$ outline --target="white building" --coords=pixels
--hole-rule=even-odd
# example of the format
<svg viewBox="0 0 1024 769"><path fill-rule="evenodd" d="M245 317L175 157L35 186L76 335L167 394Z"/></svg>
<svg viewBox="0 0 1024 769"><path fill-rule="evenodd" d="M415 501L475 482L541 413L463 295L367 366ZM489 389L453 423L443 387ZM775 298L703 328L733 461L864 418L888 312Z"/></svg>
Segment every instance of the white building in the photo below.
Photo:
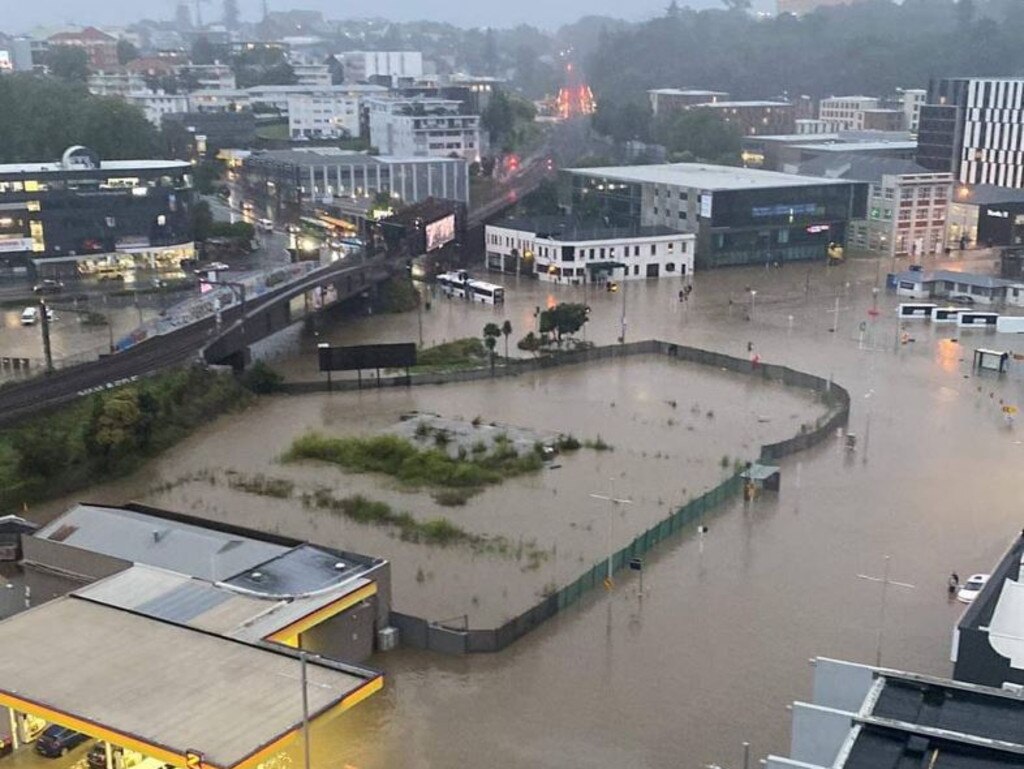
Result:
<svg viewBox="0 0 1024 769"><path fill-rule="evenodd" d="M927 95L927 89L901 89L898 93L898 101L904 114L904 129L914 134L918 133L921 107L926 103Z"/></svg>
<svg viewBox="0 0 1024 769"><path fill-rule="evenodd" d="M322 86L305 86L297 85L266 85L256 86L246 89L251 104L263 104L277 109L283 114L287 114L290 97L301 95L308 95L316 93L329 93L354 97L379 96L387 93L388 89L382 86L358 84L353 84Z"/></svg>
<svg viewBox="0 0 1024 769"><path fill-rule="evenodd" d="M291 65L298 85L320 87L330 86L332 82L331 74L328 65L317 63L292 63Z"/></svg>
<svg viewBox="0 0 1024 769"><path fill-rule="evenodd" d="M841 96L822 99L819 104L819 119L825 122L828 127L828 132L834 132L846 130L860 130L864 128L864 111L880 109L880 101L877 97L859 96Z"/></svg>
<svg viewBox="0 0 1024 769"><path fill-rule="evenodd" d="M458 157L471 161L479 160L483 147L479 116L460 114L461 104L458 100L434 99L383 99L371 98L366 100L369 114L370 143L384 155L411 156Z"/></svg>
<svg viewBox="0 0 1024 769"><path fill-rule="evenodd" d="M110 96L125 97L129 94L147 90L145 79L141 74L124 70L91 72L87 80L87 86L90 93L97 96Z"/></svg>
<svg viewBox="0 0 1024 769"><path fill-rule="evenodd" d="M215 63L206 65L187 64L181 65L178 69L178 75L189 90L226 90L231 91L237 89L237 82L233 71L230 66L226 64Z"/></svg>
<svg viewBox="0 0 1024 769"><path fill-rule="evenodd" d="M819 135L832 133L829 129L829 125L825 120L817 119L795 119L795 133L799 135Z"/></svg>
<svg viewBox="0 0 1024 769"><path fill-rule="evenodd" d="M290 139L309 138L334 139L360 136L360 97L328 88L309 93L293 94L289 95L287 108Z"/></svg>
<svg viewBox="0 0 1024 769"><path fill-rule="evenodd" d="M400 78L416 79L424 74L422 53L417 51L353 51L335 55L343 67L345 82L350 83L362 83L374 77L388 77L393 84Z"/></svg>
<svg viewBox="0 0 1024 769"><path fill-rule="evenodd" d="M148 121L160 128L164 115L185 112L189 111L189 97L184 94L168 94L161 91L144 91L127 95L124 100L141 108Z"/></svg>
<svg viewBox="0 0 1024 769"><path fill-rule="evenodd" d="M657 278L691 278L693 271L696 237L694 233L683 233L663 227L623 228L584 228L560 217L544 217L533 219L514 219L485 226L485 266L491 270L525 275L535 274L541 281L572 284L601 283L612 281Z"/></svg>
<svg viewBox="0 0 1024 769"><path fill-rule="evenodd" d="M250 107L251 105L249 92L245 89L225 90L216 89L212 90L199 90L188 94L189 104L189 111L196 112L237 112Z"/></svg>

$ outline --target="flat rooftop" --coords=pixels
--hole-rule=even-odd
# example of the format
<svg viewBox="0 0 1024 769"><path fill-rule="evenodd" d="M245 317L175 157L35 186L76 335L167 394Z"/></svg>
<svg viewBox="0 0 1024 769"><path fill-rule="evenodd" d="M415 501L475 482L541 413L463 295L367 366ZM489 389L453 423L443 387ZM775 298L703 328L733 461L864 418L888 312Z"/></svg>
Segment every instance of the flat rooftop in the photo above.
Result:
<svg viewBox="0 0 1024 769"><path fill-rule="evenodd" d="M6 174L61 173L70 172L81 173L147 171L152 170L180 170L192 167L188 162L173 160L161 160L145 159L143 160L121 160L101 161L99 169L68 167L59 162L35 162L0 164L0 175Z"/></svg>
<svg viewBox="0 0 1024 769"><path fill-rule="evenodd" d="M993 289L1011 285L1019 285L1018 282L981 274L943 270L934 271L906 271L895 274L896 280L918 283L953 282L983 288Z"/></svg>
<svg viewBox="0 0 1024 769"><path fill-rule="evenodd" d="M786 102L767 100L735 100L733 101L724 101L710 102L706 104L693 105L697 107L718 108L752 108L775 107L792 107L790 103Z"/></svg>
<svg viewBox="0 0 1024 769"><path fill-rule="evenodd" d="M340 165L350 165L387 166L401 164L446 164L455 165L466 163L463 159L456 158L421 156L401 156L371 155L359 152L338 150L334 148L318 148L254 151L247 160L274 162L293 165L318 167Z"/></svg>
<svg viewBox="0 0 1024 769"><path fill-rule="evenodd" d="M85 504L79 504L38 531L35 537L94 552L131 562L147 564L184 573L211 581L227 579L287 553L291 548L285 545L146 514L127 509Z"/></svg>
<svg viewBox="0 0 1024 769"><path fill-rule="evenodd" d="M624 182L645 183L719 191L833 185L850 185L848 180L809 177L762 170L727 166L690 163L632 166L621 166L575 169L568 169L571 174Z"/></svg>
<svg viewBox="0 0 1024 769"><path fill-rule="evenodd" d="M0 703L28 713L53 713L46 718L183 767L185 751L199 751L208 765L225 769L256 764L265 748L277 749L302 726L301 662L292 652L240 642L79 598L65 596L0 622ZM378 688L383 678L374 671L311 659L307 667L307 694L313 718L339 712ZM25 664L26 654L38 655L46 665Z"/></svg>
<svg viewBox="0 0 1024 769"><path fill-rule="evenodd" d="M866 152L866 153L890 150L914 151L917 147L917 141L866 141L862 142L847 142L825 143L809 142L792 144L792 148L811 150L823 153Z"/></svg>
<svg viewBox="0 0 1024 769"><path fill-rule="evenodd" d="M697 96L728 96L728 92L711 90L694 89L660 88L658 89L649 89L648 93L660 95Z"/></svg>
<svg viewBox="0 0 1024 769"><path fill-rule="evenodd" d="M489 226L511 229L555 240L578 242L650 237L681 236L687 234L664 226L624 227L609 227L600 222L596 223L581 222L567 217L547 216L545 217L521 217L490 222Z"/></svg>

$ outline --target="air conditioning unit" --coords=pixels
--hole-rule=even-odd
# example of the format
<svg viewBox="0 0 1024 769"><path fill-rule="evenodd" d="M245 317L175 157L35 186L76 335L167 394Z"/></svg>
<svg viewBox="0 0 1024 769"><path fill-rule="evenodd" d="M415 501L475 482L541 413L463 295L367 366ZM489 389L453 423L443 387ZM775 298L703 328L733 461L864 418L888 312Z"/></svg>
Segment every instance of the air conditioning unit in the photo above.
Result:
<svg viewBox="0 0 1024 769"><path fill-rule="evenodd" d="M379 651L390 651L398 647L399 639L399 631L397 627L389 626L378 631L377 643Z"/></svg>

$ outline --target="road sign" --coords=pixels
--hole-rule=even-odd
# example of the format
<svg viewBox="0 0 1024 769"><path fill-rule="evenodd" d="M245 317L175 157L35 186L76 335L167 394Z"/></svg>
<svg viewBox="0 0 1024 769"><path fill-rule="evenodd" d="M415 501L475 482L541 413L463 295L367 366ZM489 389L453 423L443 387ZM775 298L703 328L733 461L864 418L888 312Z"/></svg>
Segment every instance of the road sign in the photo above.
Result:
<svg viewBox="0 0 1024 769"><path fill-rule="evenodd" d="M640 558L632 558L629 562L629 568L634 571L643 571L643 560Z"/></svg>

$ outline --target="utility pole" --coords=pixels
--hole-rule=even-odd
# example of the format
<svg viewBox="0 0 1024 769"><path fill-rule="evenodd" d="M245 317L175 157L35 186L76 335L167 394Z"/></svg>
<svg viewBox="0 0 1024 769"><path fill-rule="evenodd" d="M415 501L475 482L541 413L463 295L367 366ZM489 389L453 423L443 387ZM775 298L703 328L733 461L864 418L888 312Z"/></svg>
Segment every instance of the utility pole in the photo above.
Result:
<svg viewBox="0 0 1024 769"><path fill-rule="evenodd" d="M298 650L301 672L302 698L302 725L304 745L304 769L310 769L311 765L310 746L310 726L308 696L308 688L307 665L308 665L307 654L304 650Z"/></svg>
<svg viewBox="0 0 1024 769"><path fill-rule="evenodd" d="M890 564L890 556L886 555L884 559L884 569L882 578L862 574L858 574L857 578L881 584L881 591L876 644L876 666L881 668L883 636L887 597L888 586L892 585L908 589L915 589L914 585L891 580L889 576Z"/></svg>
<svg viewBox="0 0 1024 769"><path fill-rule="evenodd" d="M611 502L611 507L608 518L607 545L608 556L607 559L607 570L605 582L606 589L610 590L613 586L613 531L614 513L618 505L623 504L632 504L632 500L616 498L614 494L614 488L615 478L610 478L609 495L604 495L591 492L590 497L596 499Z"/></svg>
<svg viewBox="0 0 1024 769"><path fill-rule="evenodd" d="M48 308L44 299L40 299L38 308L41 326L44 356L47 373L52 373L54 370L50 334Z"/></svg>
<svg viewBox="0 0 1024 769"><path fill-rule="evenodd" d="M626 281L625 277L628 271L628 265L624 269L624 275L621 286L622 296L621 323L621 332L620 343L625 343L626 339L627 320L626 317Z"/></svg>

